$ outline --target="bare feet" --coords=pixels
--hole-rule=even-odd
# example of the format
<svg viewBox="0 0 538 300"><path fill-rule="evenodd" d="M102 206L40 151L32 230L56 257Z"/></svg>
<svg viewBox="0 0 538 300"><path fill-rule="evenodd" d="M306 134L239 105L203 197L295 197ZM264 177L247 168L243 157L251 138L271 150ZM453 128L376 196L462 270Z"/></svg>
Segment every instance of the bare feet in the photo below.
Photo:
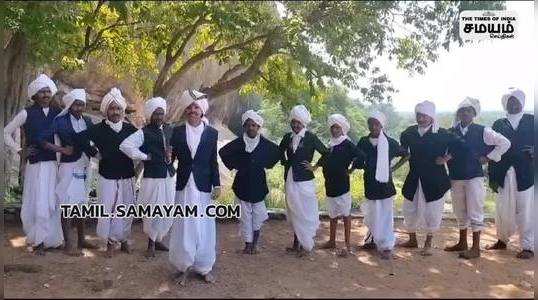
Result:
<svg viewBox="0 0 538 300"><path fill-rule="evenodd" d="M155 250L159 251L163 251L165 252L169 251L168 247L167 247L163 244L160 242L155 242Z"/></svg>
<svg viewBox="0 0 538 300"><path fill-rule="evenodd" d="M421 250L420 254L423 256L432 256L432 254L431 247L425 247Z"/></svg>
<svg viewBox="0 0 538 300"><path fill-rule="evenodd" d="M496 244L486 246L486 250L505 250L507 248L507 244L499 240L495 243Z"/></svg>
<svg viewBox="0 0 538 300"><path fill-rule="evenodd" d="M252 245L250 251L250 253L248 254L255 255L259 253L259 252L256 246L257 245Z"/></svg>
<svg viewBox="0 0 538 300"><path fill-rule="evenodd" d="M294 245L295 246L289 247L287 247L286 250L287 253L295 253L299 251L299 248L298 247Z"/></svg>
<svg viewBox="0 0 538 300"><path fill-rule="evenodd" d="M203 276L203 278L205 282L210 284L215 283L216 279L215 280L214 274L213 276L211 272Z"/></svg>
<svg viewBox="0 0 538 300"><path fill-rule="evenodd" d="M480 249L472 248L470 249L459 253L458 257L460 258L467 259L471 259L480 257Z"/></svg>
<svg viewBox="0 0 538 300"><path fill-rule="evenodd" d="M45 256L45 252L44 245L43 243L39 244L38 246L34 247L34 251L35 255L41 256Z"/></svg>
<svg viewBox="0 0 538 300"><path fill-rule="evenodd" d="M444 251L451 252L465 251L469 248L468 247L467 243L464 243L460 241L456 244L452 246L448 246L444 248Z"/></svg>
<svg viewBox="0 0 538 300"><path fill-rule="evenodd" d="M252 248L252 247L251 243L245 243L245 247L242 251L243 254L251 254Z"/></svg>
<svg viewBox="0 0 538 300"><path fill-rule="evenodd" d="M156 257L155 249L147 249L144 256L148 259L151 259Z"/></svg>
<svg viewBox="0 0 538 300"><path fill-rule="evenodd" d="M82 251L81 250L70 243L66 243L64 250L64 253L69 256L71 256L78 257L83 255Z"/></svg>
<svg viewBox="0 0 538 300"><path fill-rule="evenodd" d="M132 252L131 248L128 243L127 241L123 241L125 242L121 242L121 246L120 250L123 252L128 253L126 254L131 254Z"/></svg>
<svg viewBox="0 0 538 300"><path fill-rule="evenodd" d="M380 254L380 258L384 260L387 260L391 258L392 256L392 251L390 250L384 250L379 253Z"/></svg>
<svg viewBox="0 0 538 300"><path fill-rule="evenodd" d="M408 241L401 243L398 244L398 247L409 248L418 248L418 243L416 239L409 239Z"/></svg>
<svg viewBox="0 0 538 300"><path fill-rule="evenodd" d="M114 248L114 244L110 242L108 242L107 245L107 249L105 253L105 257L108 258L112 258L113 256Z"/></svg>
<svg viewBox="0 0 538 300"><path fill-rule="evenodd" d="M329 241L320 246L320 249L334 249L336 248L336 244L335 241L333 241L329 240Z"/></svg>
<svg viewBox="0 0 538 300"><path fill-rule="evenodd" d="M181 272L177 274L176 280L176 284L180 285L181 286L185 286L189 275L191 270L192 269L188 268L183 272L181 274Z"/></svg>
<svg viewBox="0 0 538 300"><path fill-rule="evenodd" d="M534 252L529 250L523 250L517 254L516 257L520 259L530 259L534 257Z"/></svg>
<svg viewBox="0 0 538 300"><path fill-rule="evenodd" d="M375 250L377 247L375 243L373 242L368 242L370 243L366 243L358 247L359 249L367 251L371 250Z"/></svg>
<svg viewBox="0 0 538 300"><path fill-rule="evenodd" d="M297 252L297 257L300 258L304 257L309 256L310 252L305 250L303 247L300 247Z"/></svg>
<svg viewBox="0 0 538 300"><path fill-rule="evenodd" d="M432 242L433 236L432 234L428 234L425 241L424 246L421 252L421 255L424 256L431 256L432 254L431 250L432 246Z"/></svg>

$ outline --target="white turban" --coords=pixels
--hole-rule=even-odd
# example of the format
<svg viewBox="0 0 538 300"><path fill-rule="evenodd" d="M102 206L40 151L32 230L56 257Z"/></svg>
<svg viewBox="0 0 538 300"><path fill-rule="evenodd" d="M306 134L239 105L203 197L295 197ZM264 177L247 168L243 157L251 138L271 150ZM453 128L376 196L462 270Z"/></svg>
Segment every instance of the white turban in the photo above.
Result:
<svg viewBox="0 0 538 300"><path fill-rule="evenodd" d="M511 97L515 97L520 103L522 107L523 108L525 104L525 96L524 92L519 89L511 87L512 88L509 88L508 92L502 96L502 104L505 111L507 110L507 103L509 98Z"/></svg>
<svg viewBox="0 0 538 300"><path fill-rule="evenodd" d="M48 76L44 74L40 74L37 78L28 85L28 97L31 98L40 90L46 87L48 87L50 90L52 96L57 93L57 88L55 84Z"/></svg>
<svg viewBox="0 0 538 300"><path fill-rule="evenodd" d="M300 122L306 127L311 121L311 116L307 108L303 105L297 105L292 108L290 115L290 120L296 120Z"/></svg>
<svg viewBox="0 0 538 300"><path fill-rule="evenodd" d="M242 114L242 125L249 119L250 119L254 122L261 127L263 127L264 120L256 111L252 110L248 110Z"/></svg>
<svg viewBox="0 0 538 300"><path fill-rule="evenodd" d="M376 169L375 178L378 182L387 183L389 180L390 161L389 160L389 147L388 140L383 130L382 129L378 136L377 147L377 152ZM377 119L383 128L386 126L386 118L385 114L379 111L375 111L370 114L369 118Z"/></svg>
<svg viewBox="0 0 538 300"><path fill-rule="evenodd" d="M380 111L374 111L370 113L369 118L372 118L377 120L377 122L378 120L384 129L386 125L386 117L384 113Z"/></svg>
<svg viewBox="0 0 538 300"><path fill-rule="evenodd" d="M419 113L424 114L430 116L433 120L432 127L432 131L433 133L437 133L439 126L438 121L436 116L435 105L434 103L426 100L417 104L415 108L415 113Z"/></svg>
<svg viewBox="0 0 538 300"><path fill-rule="evenodd" d="M475 118L476 116L477 118L480 113L481 109L479 100L474 98L468 97L466 97L458 106L458 108L456 112L455 120L453 126L455 127L460 121L458 118L458 114L457 112L462 108L471 107L474 109L475 113Z"/></svg>
<svg viewBox="0 0 538 300"><path fill-rule="evenodd" d="M150 99L146 101L144 109L144 115L147 122L149 123L150 120L153 113L157 108L161 108L163 109L165 114L166 114L167 108L166 100L161 97L156 97Z"/></svg>
<svg viewBox="0 0 538 300"><path fill-rule="evenodd" d="M108 107L112 102L116 102L121 107L123 111L126 109L127 105L125 98L122 96L121 91L117 88L113 87L102 99L100 109L101 113L106 116L108 108Z"/></svg>
<svg viewBox="0 0 538 300"><path fill-rule="evenodd" d="M350 125L347 119L343 115L339 114L333 114L328 117L328 126L331 127L336 124L340 126L342 129L344 136L345 134L346 136L350 129Z"/></svg>
<svg viewBox="0 0 538 300"><path fill-rule="evenodd" d="M85 103L86 103L86 93L84 89L73 89L68 93L63 96L62 101L64 105L64 109L62 111L58 116L59 117L65 115L69 110L69 109L75 101L75 100L79 100Z"/></svg>
<svg viewBox="0 0 538 300"><path fill-rule="evenodd" d="M209 108L209 105L207 99L207 95L202 93L195 90L185 90L181 97L181 99L183 103L187 103L186 107L187 107L193 103L196 103L198 107L200 107L204 116Z"/></svg>

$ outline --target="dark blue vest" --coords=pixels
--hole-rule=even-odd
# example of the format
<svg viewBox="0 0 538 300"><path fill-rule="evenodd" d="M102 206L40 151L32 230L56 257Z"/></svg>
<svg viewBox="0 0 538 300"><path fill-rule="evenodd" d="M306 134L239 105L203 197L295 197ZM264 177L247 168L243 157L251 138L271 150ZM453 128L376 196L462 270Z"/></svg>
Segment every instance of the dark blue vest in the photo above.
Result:
<svg viewBox="0 0 538 300"><path fill-rule="evenodd" d="M74 140L76 133L73 128L71 120L71 114L67 113L66 115L61 116L54 119L53 124L53 129L55 134L58 134L60 141L62 147L69 146L73 146L74 151L72 155L67 155L61 154L60 162L66 163L73 162L77 161L82 155L83 151L80 146L77 145ZM87 128L93 125L93 124L90 118L86 116L82 116Z"/></svg>
<svg viewBox="0 0 538 300"><path fill-rule="evenodd" d="M54 119L60 112L59 108L49 107L49 111L47 116L45 116L42 107L37 104L35 104L25 109L27 113L27 118L23 127L25 135L26 146L34 146L37 150L37 155L28 156L28 160L30 164L45 161L52 161L56 160L56 156L55 152L49 150L45 150L42 145L43 142L48 142L52 144L54 143L54 135L50 129Z"/></svg>
<svg viewBox="0 0 538 300"><path fill-rule="evenodd" d="M346 140L335 146L330 148L330 152L322 157L319 163L322 167L325 183L326 196L331 197L338 197L350 191L350 181L348 171L351 164L357 159L363 159L363 155L350 140Z"/></svg>
<svg viewBox="0 0 538 300"><path fill-rule="evenodd" d="M450 132L459 136L464 142L462 149L461 155L455 157L448 162L449 173L451 180L468 180L477 177L484 177L484 172L482 166L479 160L480 156L486 156L495 146L489 146L485 144L483 136L485 127L477 124L470 124L467 132L464 136L459 129L454 127L449 129Z"/></svg>
<svg viewBox="0 0 538 300"><path fill-rule="evenodd" d="M172 164L167 164L165 160L166 159L165 148L165 140L168 145L169 143L172 132L170 127L166 124L164 124L162 129L152 125L148 125L141 129L144 135L144 142L140 149L140 151L151 155L151 160L144 161L144 178L166 178L168 172L169 176L173 176L175 172Z"/></svg>

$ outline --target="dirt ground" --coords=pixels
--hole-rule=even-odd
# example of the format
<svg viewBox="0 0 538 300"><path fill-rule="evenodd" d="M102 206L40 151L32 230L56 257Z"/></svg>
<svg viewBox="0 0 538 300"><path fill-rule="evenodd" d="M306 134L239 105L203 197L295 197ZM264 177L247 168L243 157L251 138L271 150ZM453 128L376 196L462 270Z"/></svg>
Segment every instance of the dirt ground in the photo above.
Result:
<svg viewBox="0 0 538 300"><path fill-rule="evenodd" d="M507 251L482 252L482 259L467 261L456 258L457 254L444 252L443 245L457 241L457 230L453 223L445 220L441 235L436 238L434 255L430 257L421 257L418 250L396 249L392 267L388 262L380 260L374 253L360 252L347 258L338 257L334 251L316 250L309 258L297 258L284 252L293 235L286 221L269 220L263 229L261 253L254 256L246 256L235 252L242 247L236 223L218 223L218 256L214 270L218 282L210 286L193 276L184 288L176 285L171 278L171 270L166 252L159 252L156 260L148 261L143 256L146 242L140 221L133 225L134 251L131 255L120 253L108 261L103 255L104 248L97 250L84 250L84 257L67 257L59 250L50 250L44 258L33 255L25 246L25 241L20 222L6 216L4 239L4 261L5 265L4 284L5 298L115 297L120 298L185 297L189 298L220 297L242 298L249 297L269 298L284 297L387 297L395 298L418 297L468 298L482 297L534 298L534 276L533 261L518 260L514 257L517 250L512 244ZM353 224L352 239L354 244L361 243L366 230L358 218ZM494 227L489 223L483 238L482 248L494 241ZM323 242L328 236L328 222L324 221L318 233L317 243ZM401 222L396 221L397 238L403 238ZM104 277L114 280L111 288L105 288L103 282ZM338 235L339 247L343 246L342 227L340 223ZM94 225L90 227L90 240L97 242ZM389 275L393 269L395 275Z"/></svg>

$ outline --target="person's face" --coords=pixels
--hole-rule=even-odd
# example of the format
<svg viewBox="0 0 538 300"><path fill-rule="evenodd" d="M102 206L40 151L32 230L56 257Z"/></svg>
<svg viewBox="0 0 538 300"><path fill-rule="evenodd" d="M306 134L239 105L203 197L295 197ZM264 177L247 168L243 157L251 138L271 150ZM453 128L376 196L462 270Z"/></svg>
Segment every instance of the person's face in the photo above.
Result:
<svg viewBox="0 0 538 300"><path fill-rule="evenodd" d="M300 121L293 119L290 123L291 128L294 133L297 134L304 128L304 126Z"/></svg>
<svg viewBox="0 0 538 300"><path fill-rule="evenodd" d="M199 124L203 115L202 109L195 103L193 102L185 109L185 113L187 120L190 124Z"/></svg>
<svg viewBox="0 0 538 300"><path fill-rule="evenodd" d="M83 116L82 115L85 109L85 102L84 102L80 100L75 100L69 109L69 112L76 118L78 119Z"/></svg>
<svg viewBox="0 0 538 300"><path fill-rule="evenodd" d="M476 115L474 108L470 107L461 107L457 112L457 118L461 121L462 125L466 126L470 124L473 120Z"/></svg>
<svg viewBox="0 0 538 300"><path fill-rule="evenodd" d="M338 137L343 135L343 131L341 127L337 124L333 124L330 128L330 131L333 138L338 138Z"/></svg>
<svg viewBox="0 0 538 300"><path fill-rule="evenodd" d="M416 120L419 127L426 127L432 124L433 123L433 119L429 116L425 114L420 113L416 113Z"/></svg>
<svg viewBox="0 0 538 300"><path fill-rule="evenodd" d="M123 110L121 106L115 102L114 101L110 103L107 109L107 119L112 122L115 123L116 123L122 120L123 114Z"/></svg>
<svg viewBox="0 0 538 300"><path fill-rule="evenodd" d="M367 120L368 126L368 128L372 137L378 137L380 133L382 130L382 126L380 122L376 119L374 118L370 118Z"/></svg>
<svg viewBox="0 0 538 300"><path fill-rule="evenodd" d="M507 112L510 114L517 114L521 112L523 108L520 102L513 96L512 96L508 99L507 104Z"/></svg>
<svg viewBox="0 0 538 300"><path fill-rule="evenodd" d="M165 112L163 108L159 107L160 108L155 109L151 116L150 121L151 124L157 126L161 126L164 122Z"/></svg>
<svg viewBox="0 0 538 300"><path fill-rule="evenodd" d="M244 132L246 133L249 138L253 138L256 137L260 128L260 126L250 119L247 119L243 125Z"/></svg>
<svg viewBox="0 0 538 300"><path fill-rule="evenodd" d="M45 88L40 89L36 94L31 97L32 99L33 100L40 105L46 107L49 105L52 98L52 94L49 88L47 87L43 87Z"/></svg>

